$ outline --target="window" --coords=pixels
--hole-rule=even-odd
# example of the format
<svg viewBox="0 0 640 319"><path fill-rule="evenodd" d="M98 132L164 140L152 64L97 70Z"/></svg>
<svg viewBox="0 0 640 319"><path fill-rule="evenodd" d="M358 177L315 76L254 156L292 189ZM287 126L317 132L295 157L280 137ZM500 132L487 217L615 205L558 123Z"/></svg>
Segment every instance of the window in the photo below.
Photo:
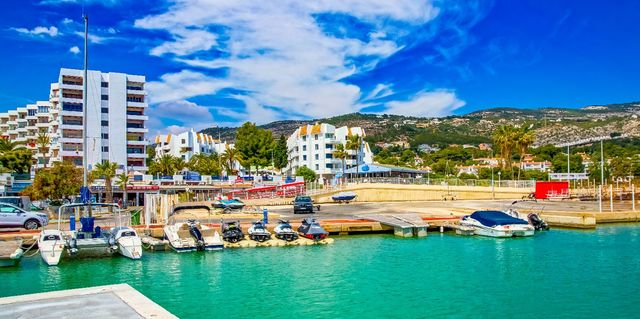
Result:
<svg viewBox="0 0 640 319"><path fill-rule="evenodd" d="M108 82L101 82L101 87L104 88L108 88L109 86Z"/></svg>
<svg viewBox="0 0 640 319"><path fill-rule="evenodd" d="M315 170L319 170L319 164L315 164Z"/></svg>
<svg viewBox="0 0 640 319"><path fill-rule="evenodd" d="M327 149L333 149L333 144L326 144L325 147Z"/></svg>
<svg viewBox="0 0 640 319"><path fill-rule="evenodd" d="M328 159L332 159L333 157L333 155L331 154L326 154L326 157L324 158Z"/></svg>
<svg viewBox="0 0 640 319"><path fill-rule="evenodd" d="M108 139L109 137L108 133L102 133L101 135L102 139Z"/></svg>
<svg viewBox="0 0 640 319"><path fill-rule="evenodd" d="M186 140L184 139L182 139L181 142L182 144L186 144Z"/></svg>
<svg viewBox="0 0 640 319"><path fill-rule="evenodd" d="M326 163L326 168L331 169L333 168L333 164L329 163L327 165Z"/></svg>
<svg viewBox="0 0 640 319"><path fill-rule="evenodd" d="M306 151L306 145L303 145L303 146L302 150L305 151Z"/></svg>
<svg viewBox="0 0 640 319"><path fill-rule="evenodd" d="M315 134L314 137L315 140L318 140L318 134Z"/></svg>
<svg viewBox="0 0 640 319"><path fill-rule="evenodd" d="M319 160L319 154L315 154L315 160Z"/></svg>
<svg viewBox="0 0 640 319"><path fill-rule="evenodd" d="M107 146L103 146L102 148L102 152L108 152L109 151L109 147Z"/></svg>
<svg viewBox="0 0 640 319"><path fill-rule="evenodd" d="M307 159L307 155L303 155L303 161L306 161Z"/></svg>
<svg viewBox="0 0 640 319"><path fill-rule="evenodd" d="M102 120L101 122L101 126L108 126L109 124L108 120Z"/></svg>
<svg viewBox="0 0 640 319"><path fill-rule="evenodd" d="M306 136L303 136L302 139L302 141L306 141Z"/></svg>
<svg viewBox="0 0 640 319"><path fill-rule="evenodd" d="M106 114L104 113L109 113L109 109L105 107L102 107L101 109L101 113Z"/></svg>
<svg viewBox="0 0 640 319"><path fill-rule="evenodd" d="M329 139L333 138L333 134L329 133L326 133L325 136L325 138Z"/></svg>
<svg viewBox="0 0 640 319"><path fill-rule="evenodd" d="M108 100L108 95L101 95L101 100Z"/></svg>
<svg viewBox="0 0 640 319"><path fill-rule="evenodd" d="M319 150L319 145L317 144L315 144L315 150Z"/></svg>
<svg viewBox="0 0 640 319"><path fill-rule="evenodd" d="M8 206L3 205L1 206L0 207L0 213L14 213L15 208Z"/></svg>

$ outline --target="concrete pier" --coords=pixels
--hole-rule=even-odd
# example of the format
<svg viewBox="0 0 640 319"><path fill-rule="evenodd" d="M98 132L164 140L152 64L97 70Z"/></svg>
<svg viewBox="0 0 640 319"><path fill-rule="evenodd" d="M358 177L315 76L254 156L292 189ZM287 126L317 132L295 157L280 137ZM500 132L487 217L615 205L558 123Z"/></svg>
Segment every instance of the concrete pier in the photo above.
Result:
<svg viewBox="0 0 640 319"><path fill-rule="evenodd" d="M127 284L112 285L41 293L0 298L0 318L19 318L50 319L67 318L72 319L101 318L178 318L137 291Z"/></svg>

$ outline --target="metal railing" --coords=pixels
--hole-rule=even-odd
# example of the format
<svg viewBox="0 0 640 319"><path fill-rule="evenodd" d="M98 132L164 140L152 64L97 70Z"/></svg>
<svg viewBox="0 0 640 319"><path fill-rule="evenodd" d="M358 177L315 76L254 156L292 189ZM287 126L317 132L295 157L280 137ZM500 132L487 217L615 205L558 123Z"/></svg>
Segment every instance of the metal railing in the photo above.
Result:
<svg viewBox="0 0 640 319"><path fill-rule="evenodd" d="M346 183L376 183L391 184L414 185L451 186L491 187L492 185L495 187L523 188L532 188L536 185L534 180L503 180L471 179L460 179L456 178L444 179L418 178L398 177L366 177L362 178L347 178Z"/></svg>

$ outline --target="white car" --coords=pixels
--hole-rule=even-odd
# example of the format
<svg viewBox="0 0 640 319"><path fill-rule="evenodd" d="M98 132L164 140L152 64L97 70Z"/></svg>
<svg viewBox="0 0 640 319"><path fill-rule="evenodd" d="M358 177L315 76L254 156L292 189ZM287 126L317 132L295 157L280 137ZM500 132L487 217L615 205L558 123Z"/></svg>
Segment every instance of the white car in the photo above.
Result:
<svg viewBox="0 0 640 319"><path fill-rule="evenodd" d="M21 227L29 230L33 230L47 225L49 220L47 213L26 211L13 205L5 203L0 203L0 227L5 228L14 228Z"/></svg>

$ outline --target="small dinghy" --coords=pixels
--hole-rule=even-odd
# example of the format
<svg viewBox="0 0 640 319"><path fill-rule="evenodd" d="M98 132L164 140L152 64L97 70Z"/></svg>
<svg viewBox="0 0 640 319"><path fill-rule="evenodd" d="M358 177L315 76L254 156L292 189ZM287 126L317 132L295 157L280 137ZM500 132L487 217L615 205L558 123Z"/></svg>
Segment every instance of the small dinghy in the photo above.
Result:
<svg viewBox="0 0 640 319"><path fill-rule="evenodd" d="M142 255L142 243L135 230L129 227L124 226L120 226L114 228L110 230L111 235L116 244L118 248L118 253L121 255L131 259L140 259Z"/></svg>
<svg viewBox="0 0 640 319"><path fill-rule="evenodd" d="M337 194L332 196L332 200L339 203L349 203L349 202L354 200L357 196L358 195L353 192L341 192Z"/></svg>
<svg viewBox="0 0 640 319"><path fill-rule="evenodd" d="M55 229L48 229L42 231L39 237L38 242L38 246L41 256L43 260L47 265L52 266L58 265L66 247L65 246L65 240L62 231Z"/></svg>

